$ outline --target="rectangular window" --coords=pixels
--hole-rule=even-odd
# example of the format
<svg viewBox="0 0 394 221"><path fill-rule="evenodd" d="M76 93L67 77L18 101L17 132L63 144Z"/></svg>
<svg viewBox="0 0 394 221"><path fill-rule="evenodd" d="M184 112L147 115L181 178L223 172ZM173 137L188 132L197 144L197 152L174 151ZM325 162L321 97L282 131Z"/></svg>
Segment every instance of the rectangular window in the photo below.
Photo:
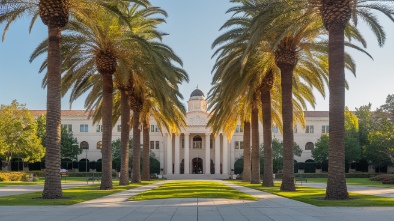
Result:
<svg viewBox="0 0 394 221"><path fill-rule="evenodd" d="M240 133L243 132L243 127L242 129L241 125L237 125L236 128L236 133Z"/></svg>
<svg viewBox="0 0 394 221"><path fill-rule="evenodd" d="M244 142L242 141L240 141L240 146L239 144L240 148L240 149L244 149Z"/></svg>
<svg viewBox="0 0 394 221"><path fill-rule="evenodd" d="M278 126L274 125L272 129L273 134L274 133L278 133L279 131Z"/></svg>
<svg viewBox="0 0 394 221"><path fill-rule="evenodd" d="M150 125L150 129L151 127L150 132L155 132L155 125Z"/></svg>
<svg viewBox="0 0 394 221"><path fill-rule="evenodd" d="M159 130L158 125L155 125L155 132L160 132L160 128Z"/></svg>
<svg viewBox="0 0 394 221"><path fill-rule="evenodd" d="M68 132L72 132L72 125L70 124L62 124L62 128L66 130Z"/></svg>
<svg viewBox="0 0 394 221"><path fill-rule="evenodd" d="M235 141L235 149L239 149L239 142L237 141Z"/></svg>
<svg viewBox="0 0 394 221"><path fill-rule="evenodd" d="M155 141L150 141L150 149L154 149Z"/></svg>
<svg viewBox="0 0 394 221"><path fill-rule="evenodd" d="M121 125L117 125L117 132L121 132Z"/></svg>
<svg viewBox="0 0 394 221"><path fill-rule="evenodd" d="M329 133L329 125L323 125L322 128L322 133L325 134Z"/></svg>
<svg viewBox="0 0 394 221"><path fill-rule="evenodd" d="M160 149L159 145L160 143L160 141L156 141L156 149Z"/></svg>
<svg viewBox="0 0 394 221"><path fill-rule="evenodd" d="M88 125L86 124L81 124L80 127L80 132L88 132Z"/></svg>
<svg viewBox="0 0 394 221"><path fill-rule="evenodd" d="M306 127L306 131L304 132L309 133L314 133L314 126L312 125L307 125Z"/></svg>
<svg viewBox="0 0 394 221"><path fill-rule="evenodd" d="M102 132L103 131L102 128L103 130L102 125L96 125L96 132Z"/></svg>

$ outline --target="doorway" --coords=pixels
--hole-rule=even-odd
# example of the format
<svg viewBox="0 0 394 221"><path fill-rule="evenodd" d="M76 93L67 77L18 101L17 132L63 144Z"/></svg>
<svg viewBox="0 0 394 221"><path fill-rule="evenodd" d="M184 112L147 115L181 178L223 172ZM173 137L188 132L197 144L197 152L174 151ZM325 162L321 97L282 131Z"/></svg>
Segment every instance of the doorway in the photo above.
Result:
<svg viewBox="0 0 394 221"><path fill-rule="evenodd" d="M192 163L192 169L193 167L192 172L194 174L203 174L203 160L200 158L193 158Z"/></svg>

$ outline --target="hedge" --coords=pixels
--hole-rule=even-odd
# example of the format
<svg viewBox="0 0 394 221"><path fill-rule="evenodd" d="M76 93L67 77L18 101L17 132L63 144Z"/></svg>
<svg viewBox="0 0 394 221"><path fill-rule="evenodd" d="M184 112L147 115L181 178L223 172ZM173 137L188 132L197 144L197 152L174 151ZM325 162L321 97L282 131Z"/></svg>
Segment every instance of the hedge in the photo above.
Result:
<svg viewBox="0 0 394 221"><path fill-rule="evenodd" d="M28 177L30 173L22 172L17 172L1 171L0 174L0 181L27 181L27 177Z"/></svg>

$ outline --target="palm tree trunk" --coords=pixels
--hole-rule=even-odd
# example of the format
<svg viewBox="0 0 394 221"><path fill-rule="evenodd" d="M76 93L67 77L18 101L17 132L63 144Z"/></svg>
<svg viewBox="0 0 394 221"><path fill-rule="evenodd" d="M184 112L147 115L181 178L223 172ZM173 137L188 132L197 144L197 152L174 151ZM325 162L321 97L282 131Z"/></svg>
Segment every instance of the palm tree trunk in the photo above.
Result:
<svg viewBox="0 0 394 221"><path fill-rule="evenodd" d="M251 183L254 184L259 184L260 182L260 157L259 136L259 125L258 112L258 108L256 104L252 104L252 114L251 118L252 134L252 154L251 158L252 162L251 171Z"/></svg>
<svg viewBox="0 0 394 221"><path fill-rule="evenodd" d="M280 65L281 75L282 101L282 107L283 129L283 175L281 187L281 190L290 191L295 191L294 174L294 157L293 148L294 144L293 123L293 115L292 92L292 75L295 65Z"/></svg>
<svg viewBox="0 0 394 221"><path fill-rule="evenodd" d="M135 183L141 183L140 161L140 120L139 122L140 115L140 111L134 109L133 114L133 153L132 172L132 182Z"/></svg>
<svg viewBox="0 0 394 221"><path fill-rule="evenodd" d="M251 123L247 121L244 121L244 132L243 136L244 148L243 153L244 157L243 174L243 181L246 182L250 182L251 180L251 155L250 150L251 144L250 146L251 127Z"/></svg>
<svg viewBox="0 0 394 221"><path fill-rule="evenodd" d="M344 125L345 90L344 56L344 29L340 26L332 26L329 31L329 89L330 93L329 102L329 126L330 124L329 132L330 136L329 143L329 155L328 176L326 194L326 199L348 199L348 195L345 177L345 160L344 137L345 130Z"/></svg>
<svg viewBox="0 0 394 221"><path fill-rule="evenodd" d="M263 133L264 155L264 164L263 183L262 185L266 187L270 187L274 186L273 175L273 167L272 144L272 132L271 128L272 120L271 99L271 95L269 90L261 90L262 113L263 119Z"/></svg>
<svg viewBox="0 0 394 221"><path fill-rule="evenodd" d="M142 163L142 175L141 179L144 181L149 181L150 179L150 163L149 159L150 157L149 152L150 154L149 144L150 140L149 133L149 123L145 120L144 119L143 126L143 144Z"/></svg>
<svg viewBox="0 0 394 221"><path fill-rule="evenodd" d="M119 185L128 185L129 183L129 146L130 124L129 126L130 118L130 107L128 97L126 93L126 91L121 89L120 91L121 95L121 148L120 146L121 152L121 163L120 178Z"/></svg>
<svg viewBox="0 0 394 221"><path fill-rule="evenodd" d="M112 143L111 145L112 139L112 114L113 102L112 98L113 88L112 74L102 74L103 89L102 108L102 125L103 129L102 136L102 179L100 187L101 190L107 190L113 188L112 181Z"/></svg>
<svg viewBox="0 0 394 221"><path fill-rule="evenodd" d="M61 198L62 196L61 178L59 174L61 155L60 151L61 129L61 28L48 26L48 56L47 103L46 130L46 152L45 161L46 165L45 174L45 182L42 197L45 199L54 199Z"/></svg>

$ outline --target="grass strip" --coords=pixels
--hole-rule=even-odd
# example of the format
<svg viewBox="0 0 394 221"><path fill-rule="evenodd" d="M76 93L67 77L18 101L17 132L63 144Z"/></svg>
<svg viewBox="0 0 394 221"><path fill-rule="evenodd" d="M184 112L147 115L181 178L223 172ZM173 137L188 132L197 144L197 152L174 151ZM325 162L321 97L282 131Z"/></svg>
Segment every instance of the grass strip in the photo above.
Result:
<svg viewBox="0 0 394 221"><path fill-rule="evenodd" d="M368 179L370 178L346 178L346 183L349 185L358 185L374 187L385 188L394 188L394 184L382 184L382 182L378 181L372 181ZM308 178L308 182L323 183L327 183L327 178Z"/></svg>
<svg viewBox="0 0 394 221"><path fill-rule="evenodd" d="M227 199L250 200L257 200L257 198L245 193L241 192L221 183L213 181L177 181L166 183L156 188L139 194L129 199L135 201L144 200L165 199L172 198L222 198Z"/></svg>
<svg viewBox="0 0 394 221"><path fill-rule="evenodd" d="M133 188L136 188L145 185L150 184L158 181L144 181L139 184L133 183L126 186L118 186L118 181L114 181L113 190L100 190L100 185L98 184L85 186L81 186L67 189L63 189L63 199L41 199L42 195L42 191L24 194L0 197L0 205L7 205L11 206L15 205L20 206L33 206L56 205L71 205L94 199L98 198Z"/></svg>
<svg viewBox="0 0 394 221"><path fill-rule="evenodd" d="M354 193L348 193L351 199L347 200L324 200L325 194L325 189L312 188L303 186L297 186L295 191L280 191L280 183L275 183L275 187L262 187L261 184L251 184L246 182L238 181L231 181L232 182L239 185L270 193L291 199L310 204L317 206L325 206L348 207L386 207L384 206L390 207L394 206L394 198L389 198L370 195L366 195Z"/></svg>

